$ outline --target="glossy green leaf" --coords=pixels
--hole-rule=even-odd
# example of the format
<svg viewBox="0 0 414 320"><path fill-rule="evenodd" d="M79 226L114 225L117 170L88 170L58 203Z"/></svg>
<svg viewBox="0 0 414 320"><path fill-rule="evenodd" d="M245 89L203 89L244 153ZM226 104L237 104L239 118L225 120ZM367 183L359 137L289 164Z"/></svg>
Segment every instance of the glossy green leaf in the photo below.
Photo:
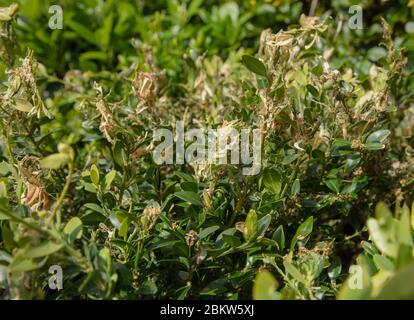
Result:
<svg viewBox="0 0 414 320"><path fill-rule="evenodd" d="M284 230L282 225L280 225L275 231L272 237L272 239L276 241L277 242L281 252L282 251L285 247L285 237Z"/></svg>
<svg viewBox="0 0 414 320"><path fill-rule="evenodd" d="M220 227L218 226L210 226L212 227L208 227L200 231L199 236L198 234L198 239L200 240L205 238L210 235L216 231L220 229Z"/></svg>
<svg viewBox="0 0 414 320"><path fill-rule="evenodd" d="M282 184L282 178L279 172L275 170L271 169L268 169L264 171L263 176L263 183L266 188L274 194L277 195L280 193Z"/></svg>
<svg viewBox="0 0 414 320"><path fill-rule="evenodd" d="M189 203L198 206L203 206L203 204L198 194L194 192L188 191L179 191L174 194L176 197Z"/></svg>
<svg viewBox="0 0 414 320"><path fill-rule="evenodd" d="M370 134L367 138L365 142L366 144L375 143L383 143L391 133L389 130L379 130Z"/></svg>
<svg viewBox="0 0 414 320"><path fill-rule="evenodd" d="M313 216L311 216L302 223L298 228L293 238L292 239L290 247L290 251L294 251L293 250L298 240L302 241L303 240L312 232L313 226Z"/></svg>
<svg viewBox="0 0 414 320"><path fill-rule="evenodd" d="M81 220L77 217L73 217L66 225L63 231L64 231L65 235L66 233L69 237L70 241L74 241L75 239L79 239L82 237L83 229L83 224Z"/></svg>
<svg viewBox="0 0 414 320"><path fill-rule="evenodd" d="M242 63L251 71L261 76L266 77L267 71L266 73L266 68L262 62L256 58L252 56L248 55L243 55L242 58Z"/></svg>

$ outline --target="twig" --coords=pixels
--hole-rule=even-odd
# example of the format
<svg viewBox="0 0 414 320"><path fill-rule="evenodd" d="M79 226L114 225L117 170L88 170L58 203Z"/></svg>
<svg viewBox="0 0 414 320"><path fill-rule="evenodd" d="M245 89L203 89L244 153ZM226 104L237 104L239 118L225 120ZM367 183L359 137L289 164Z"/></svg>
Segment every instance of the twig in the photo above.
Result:
<svg viewBox="0 0 414 320"><path fill-rule="evenodd" d="M49 226L50 224L53 220L56 214L61 207L68 191L72 179L74 168L73 158L71 158L71 159L68 166L69 168L69 172L62 192L54 208L52 213L49 218L47 225Z"/></svg>
<svg viewBox="0 0 414 320"><path fill-rule="evenodd" d="M310 6L309 16L314 16L315 14L316 9L318 4L318 0L312 0L311 7Z"/></svg>

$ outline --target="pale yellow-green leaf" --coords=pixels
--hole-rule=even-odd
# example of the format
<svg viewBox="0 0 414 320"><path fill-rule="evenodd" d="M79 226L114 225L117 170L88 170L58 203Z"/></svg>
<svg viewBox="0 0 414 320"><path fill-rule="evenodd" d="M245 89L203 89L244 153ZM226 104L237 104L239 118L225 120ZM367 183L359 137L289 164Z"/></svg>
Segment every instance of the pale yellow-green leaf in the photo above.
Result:
<svg viewBox="0 0 414 320"><path fill-rule="evenodd" d="M9 267L9 270L12 272L26 272L34 270L38 268L38 265L31 259L25 259L24 257L20 257L18 258L13 260Z"/></svg>
<svg viewBox="0 0 414 320"><path fill-rule="evenodd" d="M29 112L32 110L33 106L30 102L24 99L19 98L15 98L17 99L14 99L14 103L12 103L13 108L14 108L17 110L28 113Z"/></svg>
<svg viewBox="0 0 414 320"><path fill-rule="evenodd" d="M411 265L406 266L397 272L392 278L385 282L383 286L381 291L377 297L377 299L386 300L404 300L408 299L410 300L414 299L414 264L409 264Z"/></svg>
<svg viewBox="0 0 414 320"><path fill-rule="evenodd" d="M5 183L4 181L0 181L0 198L8 198L7 188Z"/></svg>
<svg viewBox="0 0 414 320"><path fill-rule="evenodd" d="M69 236L70 240L79 239L82 237L83 228L83 224L81 220L77 217L74 217L67 223L63 231L66 234Z"/></svg>
<svg viewBox="0 0 414 320"><path fill-rule="evenodd" d="M375 210L375 215L378 222L381 226L388 224L388 223L392 218L393 217L392 213L388 207L384 202L380 202L376 205Z"/></svg>
<svg viewBox="0 0 414 320"><path fill-rule="evenodd" d="M257 275L253 287L253 300L280 300L280 294L276 290L278 286L277 280L272 276L270 272L266 270L261 270Z"/></svg>
<svg viewBox="0 0 414 320"><path fill-rule="evenodd" d="M121 238L122 236L124 239L127 235L129 226L129 220L128 218L124 218L121 223L119 229L118 233Z"/></svg>
<svg viewBox="0 0 414 320"><path fill-rule="evenodd" d="M92 183L96 186L98 186L100 178L99 171L99 170L95 164L94 163L91 167L90 172L90 176Z"/></svg>
<svg viewBox="0 0 414 320"><path fill-rule="evenodd" d="M306 283L306 279L305 278L301 273L293 264L286 260L283 262L284 268L285 266L285 271L298 281L304 284Z"/></svg>
<svg viewBox="0 0 414 320"><path fill-rule="evenodd" d="M398 232L399 239L399 243L405 244L409 246L413 247L413 242L411 232L411 225L410 221L411 219L410 215L410 211L407 205L404 204L401 215L399 226L399 234Z"/></svg>
<svg viewBox="0 0 414 320"><path fill-rule="evenodd" d="M105 180L105 189L108 190L109 190L113 181L116 176L116 172L117 173L115 170L111 170L107 175L106 173Z"/></svg>
<svg viewBox="0 0 414 320"><path fill-rule="evenodd" d="M251 209L248 214L245 221L246 233L245 231L243 235L245 239L246 240L250 240L256 235L258 228L257 218L257 214L255 210Z"/></svg>
<svg viewBox="0 0 414 320"><path fill-rule="evenodd" d="M58 244L51 242L47 242L38 246L29 248L24 251L24 254L26 258L37 258L47 256L52 254L58 251L62 248L62 244Z"/></svg>
<svg viewBox="0 0 414 320"><path fill-rule="evenodd" d="M393 275L393 273L388 271L381 270L371 278L372 288L372 297L376 297L381 291L384 285Z"/></svg>
<svg viewBox="0 0 414 320"><path fill-rule="evenodd" d="M412 203L411 212L411 226L414 231L414 202Z"/></svg>
<svg viewBox="0 0 414 320"><path fill-rule="evenodd" d="M367 226L371 237L374 243L380 251L388 256L395 258L397 256L398 248L398 243L396 237L394 224L394 220L390 220L390 224L388 225L381 226L376 219L370 218L367 221Z"/></svg>
<svg viewBox="0 0 414 320"><path fill-rule="evenodd" d="M69 156L66 154L61 153L57 153L48 156L40 161L42 167L49 169L58 169L67 164L69 160Z"/></svg>

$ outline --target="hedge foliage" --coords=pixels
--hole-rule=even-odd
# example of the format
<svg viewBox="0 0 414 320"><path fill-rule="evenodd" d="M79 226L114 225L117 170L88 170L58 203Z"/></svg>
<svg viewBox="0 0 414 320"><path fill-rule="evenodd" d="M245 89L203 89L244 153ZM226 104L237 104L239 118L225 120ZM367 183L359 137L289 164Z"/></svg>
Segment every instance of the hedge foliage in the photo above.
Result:
<svg viewBox="0 0 414 320"><path fill-rule="evenodd" d="M414 1L326 1L245 1L185 0L181 1L97 0L62 1L63 29L49 29L51 0L22 0L17 4L0 0L0 126L0 297L7 299L336 299L414 298L413 278L414 180L414 105L413 101ZM261 169L259 175L242 175L242 165L193 163L157 165L153 160L153 131L162 128L174 130L176 121L183 121L186 128L261 129ZM363 8L364 30L350 30L348 8L356 3ZM56 265L63 269L63 290L50 289L50 267Z"/></svg>

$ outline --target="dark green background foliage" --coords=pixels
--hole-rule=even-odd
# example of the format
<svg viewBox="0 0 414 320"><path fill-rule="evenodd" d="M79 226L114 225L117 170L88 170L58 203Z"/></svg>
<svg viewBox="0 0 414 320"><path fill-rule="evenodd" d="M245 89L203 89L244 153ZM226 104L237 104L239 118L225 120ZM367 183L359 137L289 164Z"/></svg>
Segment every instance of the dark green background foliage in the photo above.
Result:
<svg viewBox="0 0 414 320"><path fill-rule="evenodd" d="M0 17L0 92L1 96L0 185L0 297L7 299L153 299L257 299L414 298L414 290L405 284L414 277L411 204L414 197L414 107L413 103L414 1L288 1L216 1L62 0L63 30L50 30L48 7L57 3L46 0L21 0L18 11L2 11ZM172 128L177 120L184 121L186 128L260 128L263 138L261 172L256 176L243 176L239 165L156 165L152 158L152 132L159 127ZM358 292L346 285L349 267L356 263L363 272L363 287ZM364 30L351 30L348 26L350 5L362 5ZM63 270L63 289L57 292L48 287L50 265L60 265ZM314 3L316 17L307 17ZM10 6L12 2L0 0L0 7Z"/></svg>

